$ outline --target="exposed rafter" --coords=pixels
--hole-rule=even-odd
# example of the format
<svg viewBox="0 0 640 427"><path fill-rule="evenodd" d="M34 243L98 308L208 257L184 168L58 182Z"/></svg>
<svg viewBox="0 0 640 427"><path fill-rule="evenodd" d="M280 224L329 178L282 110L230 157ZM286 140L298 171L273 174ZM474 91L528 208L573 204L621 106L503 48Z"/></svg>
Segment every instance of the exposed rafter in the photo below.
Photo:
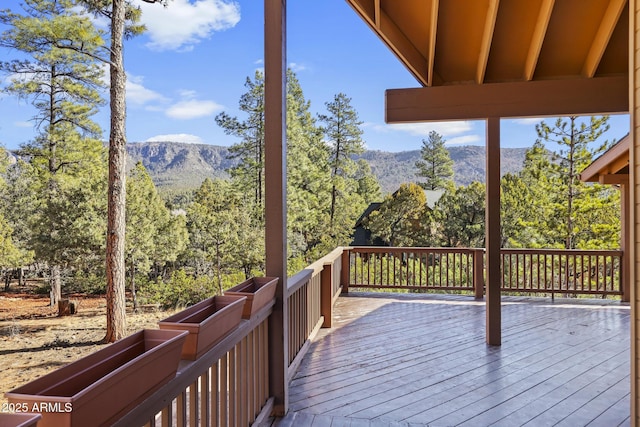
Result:
<svg viewBox="0 0 640 427"><path fill-rule="evenodd" d="M439 0L431 0L430 15L430 27L428 44L427 75L427 86L432 86L433 84L435 68L434 69L435 60L436 44L436 40L438 24L438 18Z"/></svg>
<svg viewBox="0 0 640 427"><path fill-rule="evenodd" d="M595 37L588 54L582 72L583 77L594 77L601 59L607 47L612 34L616 26L626 4L628 0L611 0L604 15L600 26Z"/></svg>
<svg viewBox="0 0 640 427"><path fill-rule="evenodd" d="M376 28L380 29L380 12L381 10L380 5L380 1L382 0L374 0L374 21Z"/></svg>
<svg viewBox="0 0 640 427"><path fill-rule="evenodd" d="M499 0L489 0L489 2L480 50L476 75L476 83L481 84L483 83L490 51L496 21L498 12Z"/></svg>
<svg viewBox="0 0 640 427"><path fill-rule="evenodd" d="M436 86L427 88L391 89L386 91L386 123L401 123L431 121L465 120L482 119L492 117L528 117L627 113L629 102L627 76L583 79L555 80L469 85Z"/></svg>
<svg viewBox="0 0 640 427"><path fill-rule="evenodd" d="M409 70L423 85L427 86L427 79L428 67L427 60L407 37L394 21L386 14L384 10L378 2L374 0L374 16L370 16L366 9L362 5L360 1L349 1L349 3L354 9L367 23L385 42L405 65Z"/></svg>
<svg viewBox="0 0 640 427"><path fill-rule="evenodd" d="M523 78L528 81L532 80L546 33L551 16L555 0L543 0L539 13L526 58L524 73Z"/></svg>

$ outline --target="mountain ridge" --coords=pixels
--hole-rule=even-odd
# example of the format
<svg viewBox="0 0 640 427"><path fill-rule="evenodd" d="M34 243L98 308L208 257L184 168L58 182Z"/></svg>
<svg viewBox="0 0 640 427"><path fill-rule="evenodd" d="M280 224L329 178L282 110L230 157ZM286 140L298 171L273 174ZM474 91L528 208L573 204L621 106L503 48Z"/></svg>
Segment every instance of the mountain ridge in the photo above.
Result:
<svg viewBox="0 0 640 427"><path fill-rule="evenodd" d="M168 187L180 189L197 188L205 178L229 178L227 170L237 164L237 160L229 158L229 147L217 145L184 143L168 141L138 142L127 144L130 167L141 161L158 187ZM354 159L362 158L368 162L373 173L378 179L384 193L394 192L402 182L417 182L421 180L416 175L415 163L420 157L420 150L411 150L396 152L377 150L368 150ZM485 148L481 146L466 145L447 147L454 164L454 179L457 185L467 185L473 181L484 182L485 172ZM501 174L516 173L522 169L527 148L501 148Z"/></svg>

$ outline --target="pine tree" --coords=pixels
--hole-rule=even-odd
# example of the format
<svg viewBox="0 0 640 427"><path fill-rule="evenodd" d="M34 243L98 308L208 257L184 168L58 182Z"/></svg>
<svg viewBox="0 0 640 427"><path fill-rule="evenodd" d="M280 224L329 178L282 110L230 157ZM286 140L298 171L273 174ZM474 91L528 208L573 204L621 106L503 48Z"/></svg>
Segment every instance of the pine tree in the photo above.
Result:
<svg viewBox="0 0 640 427"><path fill-rule="evenodd" d="M84 251L97 246L93 240L100 233L99 206L94 197L100 194L100 178L105 178L99 169L104 165L100 140L101 130L91 119L103 101L100 96L102 71L94 59L78 52L59 47L66 40L74 40L85 45L93 53L100 47L101 37L87 16L78 15L74 8L75 2L68 0L52 2L40 0L26 0L24 4L24 16L7 10L0 12L0 21L10 27L0 37L0 45L26 53L26 59L0 63L0 70L13 76L4 91L31 100L37 112L33 119L38 133L33 141L22 146L21 154L31 159L26 168L33 184L30 188L37 200L37 210L29 218L32 234L30 242L38 258L47 262L50 268L51 296L52 306L61 298L62 269L84 255Z"/></svg>
<svg viewBox="0 0 640 427"><path fill-rule="evenodd" d="M609 129L608 116L596 117L591 117L588 124L583 122L579 124L577 117L573 116L566 119L558 118L552 127L543 121L535 127L539 137L546 142L552 142L560 145L560 150L554 156L555 164L553 176L556 180L555 193L558 197L556 215L564 220L557 229L559 239L563 240L565 249L574 249L576 245L576 236L578 231L576 227L576 215L579 210L578 206L584 195L585 184L580 182L579 175L585 167L589 165L595 156L605 151L609 145L608 141L598 144L597 140ZM593 147L593 143L598 145Z"/></svg>
<svg viewBox="0 0 640 427"><path fill-rule="evenodd" d="M239 137L241 141L231 146L229 150L231 159L238 159L239 163L230 170L231 175L241 188L253 195L253 204L262 212L264 193L264 77L262 71L256 71L253 80L247 77L245 83L247 90L241 97L239 103L239 109L247 114L247 118L242 121L223 112L216 116L215 121L227 134Z"/></svg>
<svg viewBox="0 0 640 427"><path fill-rule="evenodd" d="M349 184L344 181L351 180L355 172L355 163L351 156L364 152L364 144L362 137L361 122L358 117L357 111L351 106L351 99L343 93L338 93L331 102L326 102L327 114L319 114L320 121L324 123L323 131L326 139L330 146L330 161L332 185L331 191L330 226L333 228L336 211L343 208L346 200L346 188Z"/></svg>
<svg viewBox="0 0 640 427"><path fill-rule="evenodd" d="M445 141L441 135L434 131L430 131L427 139L422 139L421 155L421 159L417 161L415 165L418 170L417 176L425 178L425 182L418 183L425 189L428 190L449 189L453 187L453 164L448 151L445 147Z"/></svg>

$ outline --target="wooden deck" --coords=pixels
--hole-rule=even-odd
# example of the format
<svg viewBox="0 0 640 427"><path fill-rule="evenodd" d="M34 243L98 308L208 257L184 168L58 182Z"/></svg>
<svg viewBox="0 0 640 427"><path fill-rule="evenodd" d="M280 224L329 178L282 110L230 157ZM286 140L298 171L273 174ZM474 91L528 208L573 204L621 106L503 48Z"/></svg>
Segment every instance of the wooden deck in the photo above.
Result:
<svg viewBox="0 0 640 427"><path fill-rule="evenodd" d="M502 320L502 347L490 347L485 344L485 303L466 296L449 296L366 293L340 297L336 305L334 328L321 330L291 383L289 415L282 419L268 421L275 427L329 426L520 426L626 426L630 424L630 310L628 305L609 301L520 298L503 297Z"/></svg>

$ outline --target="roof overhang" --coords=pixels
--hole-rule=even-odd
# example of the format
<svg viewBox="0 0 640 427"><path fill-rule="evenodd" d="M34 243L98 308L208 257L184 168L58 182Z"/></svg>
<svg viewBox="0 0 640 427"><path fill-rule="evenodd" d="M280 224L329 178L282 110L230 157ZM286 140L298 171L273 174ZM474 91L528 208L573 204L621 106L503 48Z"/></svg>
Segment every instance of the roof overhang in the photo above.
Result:
<svg viewBox="0 0 640 427"><path fill-rule="evenodd" d="M627 135L584 169L580 175L581 182L598 182L602 184L623 184L628 183L629 177L629 135Z"/></svg>
<svg viewBox="0 0 640 427"><path fill-rule="evenodd" d="M628 113L628 58L629 16L627 0L529 0L523 1L473 0L346 0L415 77L422 88L389 90L386 95L386 115L388 122L395 123L418 121L459 120L494 117L516 117Z"/></svg>

